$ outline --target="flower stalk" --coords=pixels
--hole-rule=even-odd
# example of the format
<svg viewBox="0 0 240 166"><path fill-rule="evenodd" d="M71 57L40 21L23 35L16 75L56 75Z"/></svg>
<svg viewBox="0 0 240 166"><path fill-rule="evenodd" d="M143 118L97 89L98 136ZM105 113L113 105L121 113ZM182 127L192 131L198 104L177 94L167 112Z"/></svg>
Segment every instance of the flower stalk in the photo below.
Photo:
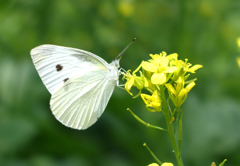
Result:
<svg viewBox="0 0 240 166"><path fill-rule="evenodd" d="M170 139L173 149L178 165L179 166L183 166L183 162L181 157L181 153L176 141L173 127L171 121L171 117L169 109L167 102L167 100L165 98L164 90L161 90L161 94L162 98L163 109L167 116L164 118L166 118L167 128L168 126L168 131ZM160 88L163 89L165 88Z"/></svg>

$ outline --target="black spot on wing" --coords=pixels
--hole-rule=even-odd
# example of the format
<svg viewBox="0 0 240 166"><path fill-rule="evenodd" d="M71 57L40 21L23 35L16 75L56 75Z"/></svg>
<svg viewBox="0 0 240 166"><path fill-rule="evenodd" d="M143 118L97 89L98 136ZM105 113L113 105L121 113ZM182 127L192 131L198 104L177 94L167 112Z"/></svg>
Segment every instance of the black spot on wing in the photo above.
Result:
<svg viewBox="0 0 240 166"><path fill-rule="evenodd" d="M62 81L64 81L64 83L70 79L68 78L66 78Z"/></svg>
<svg viewBox="0 0 240 166"><path fill-rule="evenodd" d="M59 63L57 66L56 64L56 69L58 72L62 70L63 69L63 65L62 67Z"/></svg>

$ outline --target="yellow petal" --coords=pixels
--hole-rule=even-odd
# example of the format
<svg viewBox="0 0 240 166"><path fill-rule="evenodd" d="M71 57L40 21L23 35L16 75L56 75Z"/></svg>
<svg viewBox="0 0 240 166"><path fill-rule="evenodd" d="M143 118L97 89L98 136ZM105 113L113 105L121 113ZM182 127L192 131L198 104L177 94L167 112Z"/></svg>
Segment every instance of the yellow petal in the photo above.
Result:
<svg viewBox="0 0 240 166"><path fill-rule="evenodd" d="M173 166L173 164L171 163L164 163L160 166Z"/></svg>
<svg viewBox="0 0 240 166"><path fill-rule="evenodd" d="M195 65L187 70L189 71L187 72L195 73L196 70L203 67L202 65Z"/></svg>
<svg viewBox="0 0 240 166"><path fill-rule="evenodd" d="M157 67L153 64L148 62L143 61L142 64L142 68L145 70L152 72L156 72L157 71Z"/></svg>
<svg viewBox="0 0 240 166"><path fill-rule="evenodd" d="M167 67L165 71L163 72L166 73L174 73L177 69L178 68L174 66L172 67Z"/></svg>
<svg viewBox="0 0 240 166"><path fill-rule="evenodd" d="M170 54L166 57L170 60L173 59L177 60L178 56L178 54L176 53L172 53L174 54Z"/></svg>
<svg viewBox="0 0 240 166"><path fill-rule="evenodd" d="M142 61L142 62L138 67L137 69L133 71L133 75L135 75L135 73L142 67L142 63L145 61Z"/></svg>
<svg viewBox="0 0 240 166"><path fill-rule="evenodd" d="M166 82L166 75L163 73L154 73L151 78L151 81L153 84L160 85Z"/></svg>
<svg viewBox="0 0 240 166"><path fill-rule="evenodd" d="M168 66L169 60L167 57L162 57L159 63L162 65L160 66Z"/></svg>
<svg viewBox="0 0 240 166"><path fill-rule="evenodd" d="M178 97L182 97L188 93L188 91L186 89L182 89L179 94Z"/></svg>
<svg viewBox="0 0 240 166"><path fill-rule="evenodd" d="M146 105L149 105L151 101L151 97L152 98L150 95L144 94L141 93L141 97Z"/></svg>
<svg viewBox="0 0 240 166"><path fill-rule="evenodd" d="M164 51L162 51L161 55L164 57L168 54Z"/></svg>
<svg viewBox="0 0 240 166"><path fill-rule="evenodd" d="M161 104L161 102L160 98L158 94L158 92L156 89L152 95L152 104L151 102L152 106L150 107L154 107L152 108L158 109Z"/></svg>
<svg viewBox="0 0 240 166"><path fill-rule="evenodd" d="M146 78L146 76L145 78L143 74L142 77L144 83L144 87L150 87L150 85L148 84L150 84Z"/></svg>
<svg viewBox="0 0 240 166"><path fill-rule="evenodd" d="M187 93L188 93L186 89L182 89L179 94L177 98L178 102L178 106L181 106L186 99L187 95Z"/></svg>
<svg viewBox="0 0 240 166"><path fill-rule="evenodd" d="M178 84L175 84L175 88L178 95L180 91L184 88L185 82L183 77L181 75L176 82Z"/></svg>
<svg viewBox="0 0 240 166"><path fill-rule="evenodd" d="M148 54L150 55L152 59L156 59L157 58L161 56L158 54L153 54L155 55L152 54Z"/></svg>
<svg viewBox="0 0 240 166"><path fill-rule="evenodd" d="M168 91L169 91L173 94L176 95L176 91L174 87L169 83L164 85L167 87Z"/></svg>
<svg viewBox="0 0 240 166"><path fill-rule="evenodd" d="M189 92L192 88L196 85L195 82L191 82L191 83L187 85L185 89Z"/></svg>
<svg viewBox="0 0 240 166"><path fill-rule="evenodd" d="M125 88L127 92L131 95L133 95L130 91L132 86L133 86L134 81L134 77L131 77L125 84Z"/></svg>

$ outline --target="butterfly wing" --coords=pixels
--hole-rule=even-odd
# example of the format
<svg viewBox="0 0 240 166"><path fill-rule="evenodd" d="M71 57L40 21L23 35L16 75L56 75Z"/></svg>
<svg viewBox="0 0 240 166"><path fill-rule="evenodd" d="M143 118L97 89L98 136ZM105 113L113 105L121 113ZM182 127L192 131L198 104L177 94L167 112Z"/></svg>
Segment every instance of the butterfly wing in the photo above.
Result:
<svg viewBox="0 0 240 166"><path fill-rule="evenodd" d="M65 83L63 87L58 90L57 92L53 94L50 101L51 109L54 115L60 122L69 127L81 130L81 129L85 129L89 127L96 122L101 115L105 109L114 89L116 84L116 80L112 79L109 71L102 69L97 69L99 70L89 71L85 75L77 76L71 79Z"/></svg>
<svg viewBox="0 0 240 166"><path fill-rule="evenodd" d="M109 64L101 58L94 54L83 50L53 45L41 45L31 50L31 56L34 64L43 82L47 88L50 93L53 94L64 85L64 83L72 78L77 75L84 75L87 71L96 69L97 68L105 68Z"/></svg>

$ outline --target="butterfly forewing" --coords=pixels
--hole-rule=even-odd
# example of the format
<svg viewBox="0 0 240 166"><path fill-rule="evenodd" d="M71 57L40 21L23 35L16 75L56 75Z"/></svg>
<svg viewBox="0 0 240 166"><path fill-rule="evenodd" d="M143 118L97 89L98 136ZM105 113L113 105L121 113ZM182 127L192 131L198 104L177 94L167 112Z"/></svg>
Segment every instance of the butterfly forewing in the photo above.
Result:
<svg viewBox="0 0 240 166"><path fill-rule="evenodd" d="M103 59L92 53L83 50L66 47L51 45L41 45L31 50L31 56L33 60L35 66L43 82L51 94L53 94L64 85L65 82L70 80L73 77L77 75L84 75L87 71L96 69L97 68L107 68L108 64Z"/></svg>

